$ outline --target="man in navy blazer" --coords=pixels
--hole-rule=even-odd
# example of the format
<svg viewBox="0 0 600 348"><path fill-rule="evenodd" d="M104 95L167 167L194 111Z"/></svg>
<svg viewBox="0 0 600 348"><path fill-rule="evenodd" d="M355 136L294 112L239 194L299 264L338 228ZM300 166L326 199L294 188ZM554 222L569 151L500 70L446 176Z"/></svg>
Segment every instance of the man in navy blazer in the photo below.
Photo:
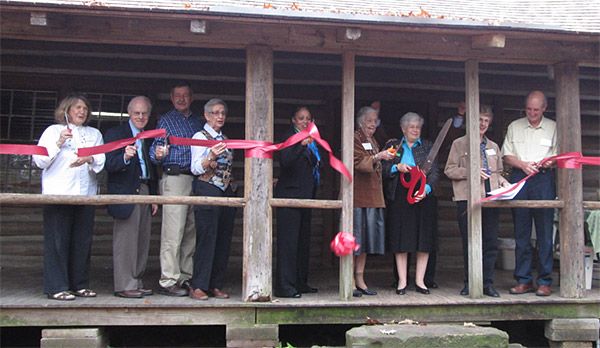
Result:
<svg viewBox="0 0 600 348"><path fill-rule="evenodd" d="M151 231L151 217L157 213L158 208L156 204L118 204L108 206L108 213L115 218L113 233L113 258L114 290L115 296L129 298L140 298L153 294L152 289L144 289L142 279L146 266L148 257ZM150 160L149 151L152 139L144 139L120 149L107 153L105 168L108 173L108 194L145 195L157 193L157 176L155 168ZM119 126L109 129L104 136L105 143L133 137L143 131L148 122L152 107L149 99L144 96L137 96L131 100L128 106L129 120Z"/></svg>

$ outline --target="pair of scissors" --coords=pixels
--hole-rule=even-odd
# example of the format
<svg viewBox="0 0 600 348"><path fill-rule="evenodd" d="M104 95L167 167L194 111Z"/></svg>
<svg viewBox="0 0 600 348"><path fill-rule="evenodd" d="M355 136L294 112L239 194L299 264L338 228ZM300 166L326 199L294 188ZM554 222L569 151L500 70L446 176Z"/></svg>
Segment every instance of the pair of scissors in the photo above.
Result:
<svg viewBox="0 0 600 348"><path fill-rule="evenodd" d="M408 189L407 196L407 200L410 205L416 203L416 196L420 196L425 193L426 177L425 173L417 166L413 166L408 173L403 173L400 177L400 180L403 186ZM406 174L410 174L410 179L408 182L405 177Z"/></svg>

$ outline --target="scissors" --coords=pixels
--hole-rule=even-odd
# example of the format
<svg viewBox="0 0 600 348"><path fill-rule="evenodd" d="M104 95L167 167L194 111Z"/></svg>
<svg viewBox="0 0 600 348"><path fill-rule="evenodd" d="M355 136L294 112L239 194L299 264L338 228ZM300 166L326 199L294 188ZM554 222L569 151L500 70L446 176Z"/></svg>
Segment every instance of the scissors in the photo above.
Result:
<svg viewBox="0 0 600 348"><path fill-rule="evenodd" d="M423 194L425 191L426 180L426 176L424 172L417 166L413 166L408 173L404 173L400 176L400 180L403 186L408 189L407 198L408 203L412 204L416 203L416 196L424 195ZM408 182L406 179L406 174L410 174L410 179Z"/></svg>

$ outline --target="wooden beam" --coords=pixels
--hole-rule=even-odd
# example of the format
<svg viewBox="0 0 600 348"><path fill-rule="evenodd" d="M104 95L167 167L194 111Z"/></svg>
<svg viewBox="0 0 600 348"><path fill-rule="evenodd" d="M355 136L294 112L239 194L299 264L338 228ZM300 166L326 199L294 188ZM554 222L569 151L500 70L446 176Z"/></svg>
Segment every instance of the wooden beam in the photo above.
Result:
<svg viewBox="0 0 600 348"><path fill-rule="evenodd" d="M564 201L560 200L502 200L500 201L489 201L481 203L482 207L505 208L547 208L560 209L564 207L565 205Z"/></svg>
<svg viewBox="0 0 600 348"><path fill-rule="evenodd" d="M566 203L559 216L560 246L560 293L562 297L579 298L584 296L585 287L584 268L584 257L583 250L584 246L583 215L582 203L583 199L582 169L570 169L558 168L557 172L558 176L558 197ZM578 65L574 62L563 62L555 65L556 115L559 153L576 151L581 153L581 126L578 71Z"/></svg>
<svg viewBox="0 0 600 348"><path fill-rule="evenodd" d="M344 52L342 55L342 100L342 160L353 177L354 171L353 169L354 157L353 145L354 141L354 119L355 97L355 56L353 52ZM353 184L342 177L340 184L340 189L342 200L341 225L341 230L348 233L353 233ZM339 291L341 299L346 301L352 299L353 287L353 254L340 258L340 286Z"/></svg>
<svg viewBox="0 0 600 348"><path fill-rule="evenodd" d="M509 62L531 64L553 64L559 61L570 60L594 63L600 60L597 41L581 42L542 40L538 38L512 39L499 55L496 50L472 49L470 36L449 33L439 29L432 32L396 26L394 30L373 29L363 33L364 39L348 42L337 42L337 27L307 22L298 25L290 22L266 23L239 23L226 16L218 21L210 21L211 29L208 35L199 35L189 32L189 21L175 16L169 19L141 20L117 16L96 16L88 14L74 14L60 27L35 27L29 25L29 12L3 10L0 14L0 30L4 38L12 38L30 40L109 43L187 47L243 48L250 43L268 45L279 50L338 54L347 49L351 49L357 54L366 55L461 61L465 59L475 59L485 62Z"/></svg>
<svg viewBox="0 0 600 348"><path fill-rule="evenodd" d="M215 197L193 196L173 196L151 195L99 195L91 196L69 195L28 194L10 193L0 193L0 205L44 205L48 204L95 205L104 205L129 203L138 204L158 204L165 205L169 204L204 205L212 205L238 207L243 207L245 204L245 198Z"/></svg>
<svg viewBox="0 0 600 348"><path fill-rule="evenodd" d="M304 208L327 209L342 209L342 200L328 200L306 199L300 199L278 198L273 198L269 201L272 207L283 207ZM289 119L288 122L289 125Z"/></svg>
<svg viewBox="0 0 600 348"><path fill-rule="evenodd" d="M481 198L481 189L480 172L481 168L480 149L479 126L479 74L478 70L479 62L472 60L468 60L465 65L465 78L467 117L467 137L469 144L470 161L468 161L467 181L468 185L468 203L467 207L468 217L468 250L469 270L468 274L469 286L469 296L472 298L481 298L483 294L482 253L482 231L481 224L482 220L481 207L478 203Z"/></svg>
<svg viewBox="0 0 600 348"><path fill-rule="evenodd" d="M504 48L505 46L506 36L503 34L487 34L483 35L479 35L471 37L471 48L475 49L498 48Z"/></svg>
<svg viewBox="0 0 600 348"><path fill-rule="evenodd" d="M245 158L244 196L248 204L245 206L243 220L243 273L242 296L243 301L259 302L270 301L272 291L272 209L268 201L272 198L272 159L262 158ZM247 48L246 89L246 125L245 129L246 139L267 141L272 142L274 130L273 121L273 53L271 47L252 45Z"/></svg>
<svg viewBox="0 0 600 348"><path fill-rule="evenodd" d="M596 210L600 210L600 201L584 201L583 204L583 208L585 209Z"/></svg>

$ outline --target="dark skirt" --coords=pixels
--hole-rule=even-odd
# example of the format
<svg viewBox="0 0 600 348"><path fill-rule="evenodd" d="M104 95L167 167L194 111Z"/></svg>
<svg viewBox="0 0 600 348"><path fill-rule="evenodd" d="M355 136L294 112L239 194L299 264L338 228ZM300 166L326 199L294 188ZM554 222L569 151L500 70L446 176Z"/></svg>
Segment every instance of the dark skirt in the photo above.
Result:
<svg viewBox="0 0 600 348"><path fill-rule="evenodd" d="M430 252L434 251L436 247L435 243L437 234L437 198L431 193L421 201L412 205L408 203L406 197L407 193L407 189L399 183L396 190L394 202L388 202L386 210L387 215L386 228L386 232L388 247L388 251L395 253L412 252Z"/></svg>
<svg viewBox="0 0 600 348"><path fill-rule="evenodd" d="M353 255L359 255L363 253L383 255L385 252L385 236L384 213L384 208L353 208L353 221L354 235L356 243L360 245L359 250L355 251Z"/></svg>

